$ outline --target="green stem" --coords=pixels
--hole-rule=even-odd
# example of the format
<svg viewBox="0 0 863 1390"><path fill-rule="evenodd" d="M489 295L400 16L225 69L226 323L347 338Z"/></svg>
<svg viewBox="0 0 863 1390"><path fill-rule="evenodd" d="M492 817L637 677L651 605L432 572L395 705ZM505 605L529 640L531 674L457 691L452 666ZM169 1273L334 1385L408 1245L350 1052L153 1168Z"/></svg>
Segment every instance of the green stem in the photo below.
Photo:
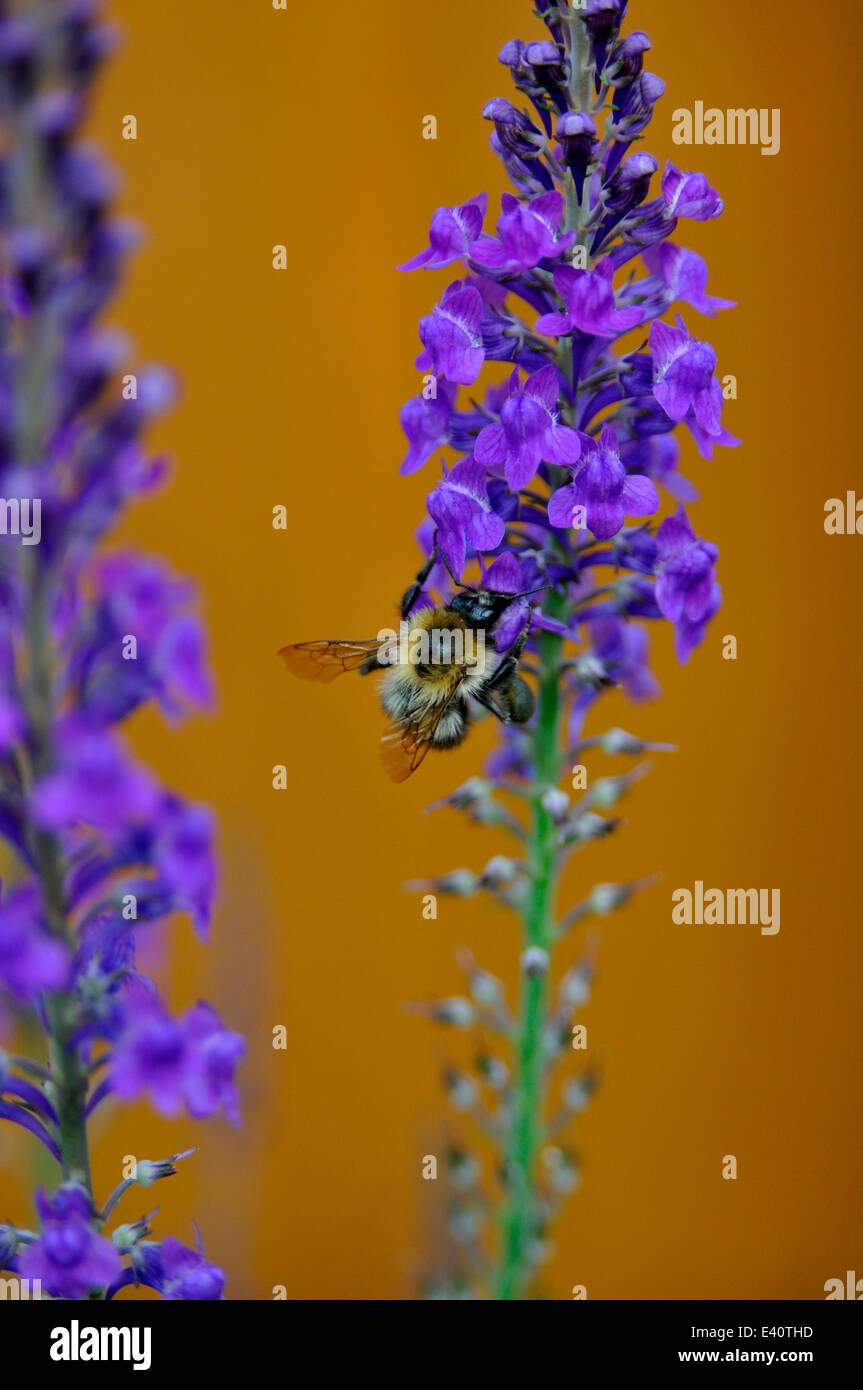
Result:
<svg viewBox="0 0 863 1390"><path fill-rule="evenodd" d="M61 991L45 996L45 1014L49 1037L50 1080L45 1087L57 1114L63 1178L80 1180L93 1198L86 1124L87 1066L73 1039L79 1023L79 1005L73 992ZM54 693L53 688L53 648L50 617L55 578L31 551L26 560L27 605L25 671L21 684L29 715L31 761L26 770L26 790L53 766ZM16 431L16 453L21 464L34 467L34 472L46 457L54 425L54 387L59 347L56 326L50 309L40 309L19 326ZM9 132L12 217L16 223L58 232L58 213L49 192L41 144L29 113L13 115ZM77 945L75 934L70 926L64 892L65 862L58 838L30 824L29 842L49 931L73 953ZM31 0L21 11L38 24L53 25L53 10L39 0ZM41 84L50 84L54 76L54 56L50 51L44 60Z"/></svg>
<svg viewBox="0 0 863 1390"><path fill-rule="evenodd" d="M544 1088L543 1038L547 1016L548 972L523 972L513 1093L513 1113L506 1158L508 1196L503 1215L501 1263L495 1292L499 1300L519 1299L523 1294L531 1273L529 1255L534 1223L537 1154L542 1138L541 1112ZM525 948L536 947L550 953L556 882L556 826L542 803L542 793L557 780L560 734L560 670L562 638L544 631L538 639L540 666L537 716L533 733L536 789L532 798L532 827L528 847L533 881L524 914ZM560 617L565 609L565 597L552 591L544 607L549 616Z"/></svg>
<svg viewBox="0 0 863 1390"><path fill-rule="evenodd" d="M495 1290L498 1300L513 1300L523 1297L531 1276L530 1245L535 1233L536 1166L543 1135L542 1112L545 1084L544 1036L548 1012L548 984L555 902L557 861L557 834L553 819L542 804L542 793L557 782L560 760L562 637L543 631L538 638L540 662L537 714L533 730L535 786L532 802L532 824L528 850L533 879L524 915L524 948L536 947L549 953L548 970L522 971L512 1115L505 1165L508 1194L502 1218L502 1249ZM571 110L588 111L590 106L591 76L587 36L581 15L574 11L563 14L570 65L569 95ZM579 242L586 245L586 193L579 202L571 174L564 182L566 197L565 229L577 231ZM543 606L547 615L560 619L566 615L568 599L552 590ZM560 364L573 386L571 338L560 356ZM562 413L574 423L577 413L575 406Z"/></svg>
<svg viewBox="0 0 863 1390"><path fill-rule="evenodd" d="M45 1011L49 1037L50 1082L45 1086L57 1114L62 1175L82 1182L93 1199L86 1121L86 1102L89 1078L87 1067L78 1047L71 1042L78 1025L78 1003L73 993L62 991L46 996ZM51 734L52 722L52 676L47 612L50 587L34 565L31 575L31 588L27 630L28 654L28 700L32 736L34 777L46 772L52 764ZM57 837L33 827L31 831L31 848L40 885L48 929L73 952L77 942L68 920L64 889L65 866Z"/></svg>

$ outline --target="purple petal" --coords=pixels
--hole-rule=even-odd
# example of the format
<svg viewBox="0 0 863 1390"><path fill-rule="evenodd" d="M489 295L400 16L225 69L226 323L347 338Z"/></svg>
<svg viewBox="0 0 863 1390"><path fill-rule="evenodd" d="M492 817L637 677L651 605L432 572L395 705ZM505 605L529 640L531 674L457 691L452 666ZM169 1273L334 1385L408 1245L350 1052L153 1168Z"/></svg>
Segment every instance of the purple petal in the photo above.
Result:
<svg viewBox="0 0 863 1390"><path fill-rule="evenodd" d="M660 500L656 487L651 479L642 475L628 475L623 485L621 502L627 515L641 517L654 515L660 507Z"/></svg>

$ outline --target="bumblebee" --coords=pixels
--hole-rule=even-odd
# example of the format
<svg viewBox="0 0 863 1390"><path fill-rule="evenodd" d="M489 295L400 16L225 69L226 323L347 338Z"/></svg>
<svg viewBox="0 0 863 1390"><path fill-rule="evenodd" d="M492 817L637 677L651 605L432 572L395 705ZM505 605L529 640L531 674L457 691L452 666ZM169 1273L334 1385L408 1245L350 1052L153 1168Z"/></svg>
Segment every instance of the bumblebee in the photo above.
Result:
<svg viewBox="0 0 863 1390"><path fill-rule="evenodd" d="M506 724L523 724L532 716L536 702L531 688L517 670L527 639L530 615L511 649L501 654L493 646L494 629L513 601L539 591L508 595L454 581L459 591L444 605L424 609L409 617L438 555L436 546L400 602L401 632L387 630L372 640L324 640L298 643L279 649L289 671L304 679L328 683L344 672L357 671L363 675L385 670L380 699L389 722L381 740L381 757L386 772L396 783L406 780L419 766L431 748L442 750L459 746L468 734L473 701Z"/></svg>

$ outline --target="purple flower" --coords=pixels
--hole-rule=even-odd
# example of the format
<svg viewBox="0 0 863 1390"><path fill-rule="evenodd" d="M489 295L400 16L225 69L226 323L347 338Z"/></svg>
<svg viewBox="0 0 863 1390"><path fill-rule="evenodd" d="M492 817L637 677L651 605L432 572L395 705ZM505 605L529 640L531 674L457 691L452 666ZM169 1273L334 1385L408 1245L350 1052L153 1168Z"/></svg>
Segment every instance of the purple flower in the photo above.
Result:
<svg viewBox="0 0 863 1390"><path fill-rule="evenodd" d="M686 664L692 652L703 640L707 627L721 607L722 597L721 589L719 583L713 583L711 587L710 601L699 619L693 620L687 617L685 612L675 625L675 652L681 664Z"/></svg>
<svg viewBox="0 0 863 1390"><path fill-rule="evenodd" d="M508 397L501 407L500 422L486 426L477 436L474 458L485 468L504 469L509 487L515 491L525 487L533 477L541 461L566 465L574 463L580 457L581 447L577 432L560 422L558 412L558 376L554 366L550 364L528 377L524 387L520 386L518 370L511 376Z"/></svg>
<svg viewBox="0 0 863 1390"><path fill-rule="evenodd" d="M162 703L167 705L168 711L178 715L181 709L174 704L174 697L188 705L206 709L212 706L214 695L213 684L210 677L205 630L198 618L190 614L181 614L168 623L162 632L153 654L153 671L160 685Z"/></svg>
<svg viewBox="0 0 863 1390"><path fill-rule="evenodd" d="M23 1005L41 990L59 990L64 986L69 970L69 959L65 947L47 933L42 922L38 895L35 885L30 884L7 891L0 901L0 985L7 990Z"/></svg>
<svg viewBox="0 0 863 1390"><path fill-rule="evenodd" d="M41 1281L43 1291L53 1298L72 1300L85 1300L93 1289L104 1289L121 1271L120 1256L112 1244L93 1230L93 1212L87 1196L75 1184L67 1184L58 1189L52 1201L41 1188L37 1193L36 1201L41 1221L41 1237L23 1249L19 1258L19 1273L23 1279Z"/></svg>
<svg viewBox="0 0 863 1390"><path fill-rule="evenodd" d="M724 208L724 203L717 193L709 185L705 175L701 173L686 173L677 168L672 162L668 160L662 178L662 196L668 218L688 217L700 221L708 220L720 215Z"/></svg>
<svg viewBox="0 0 863 1390"><path fill-rule="evenodd" d="M691 338L680 315L674 328L656 319L650 327L650 348L653 361L654 377L653 394L670 418L676 421L683 420L691 410L699 426L709 435L716 436L721 432L722 389L714 376L717 359L712 345Z"/></svg>
<svg viewBox="0 0 863 1390"><path fill-rule="evenodd" d="M679 314L676 329L657 320L651 324L650 343L654 369L653 395L672 420L684 420L691 433L702 456L710 459L714 442L731 448L740 442L721 425L722 389L713 372L716 365L716 356L712 347L690 337Z"/></svg>
<svg viewBox="0 0 863 1390"><path fill-rule="evenodd" d="M674 499L681 502L692 502L698 500L698 491L691 482L676 470L680 452L678 441L670 434L654 434L641 439L633 440L621 445L621 458L629 473L643 473L665 488Z"/></svg>
<svg viewBox="0 0 863 1390"><path fill-rule="evenodd" d="M659 692L658 683L649 666L649 645L647 633L643 625L625 621L613 615L604 615L590 620L588 624L591 637L591 653L601 664L608 677L615 683L622 686L631 699L641 701L655 697Z"/></svg>
<svg viewBox="0 0 863 1390"><path fill-rule="evenodd" d="M206 937L217 880L217 867L213 847L213 815L205 806L187 806L171 797L160 817L160 828L154 845L154 861L157 869L168 886L177 905L187 908L192 913L199 936Z"/></svg>
<svg viewBox="0 0 863 1390"><path fill-rule="evenodd" d="M114 553L95 567L95 582L100 597L96 623L84 630L71 667L79 682L78 705L94 718L113 722L123 717L144 700L155 697L170 718L178 717L186 706L208 707L214 698L207 660L205 633L198 619L184 610L192 591L187 583L177 580L162 563L125 552ZM135 649L129 653L126 645L134 639ZM117 660L118 649L123 652L122 662Z"/></svg>
<svg viewBox="0 0 863 1390"><path fill-rule="evenodd" d="M429 235L429 246L411 259L398 267L401 271L409 271L420 268L433 269L442 268L467 256L481 231L487 205L487 195L483 193L472 198L459 206L438 208L433 215Z"/></svg>
<svg viewBox="0 0 863 1390"><path fill-rule="evenodd" d="M599 442L593 441L585 451L571 483L556 491L549 500L548 511L549 521L556 527L567 530L574 526L582 512L585 524L597 539L609 539L622 529L627 515L639 517L652 515L659 509L659 497L654 484L649 478L636 474L628 475L620 458L617 437L612 427L607 425L602 428Z"/></svg>
<svg viewBox="0 0 863 1390"><path fill-rule="evenodd" d="M124 1027L116 1045L112 1068L113 1091L122 1100L132 1100L146 1090L157 1112L169 1117L179 1114L184 1105L194 1117L209 1116L222 1107L233 1124L238 1122L237 1095L233 1077L234 1070L244 1052L244 1043L239 1035L224 1029L215 1012L205 1003L189 1009L181 1020L173 1018L156 999L137 994L126 1010Z"/></svg>
<svg viewBox="0 0 863 1390"><path fill-rule="evenodd" d="M442 378L435 383L435 395L428 397L424 395L412 398L401 408L400 421L410 447L400 467L401 475L408 475L420 469L437 449L448 441L448 426L453 412L455 388Z"/></svg>
<svg viewBox="0 0 863 1390"><path fill-rule="evenodd" d="M185 1037L181 1022L170 1016L156 1000L138 997L126 1008L122 1032L115 1049L112 1067L112 1084L114 1093L122 1100L132 1100L145 1091L149 1093L154 1107L160 1114L170 1117L178 1115L182 1108L185 1084L185 1071L188 1059Z"/></svg>
<svg viewBox="0 0 863 1390"><path fill-rule="evenodd" d="M564 301L565 310L563 314L556 312L541 316L536 326L538 332L558 336L569 333L576 329L586 334L614 338L643 321L642 311L635 306L618 310L615 305L613 282L614 268L610 258L606 257L598 262L593 270L584 270L569 266L559 266L554 273L554 288Z"/></svg>
<svg viewBox="0 0 863 1390"><path fill-rule="evenodd" d="M718 310L735 308L735 302L706 294L708 268L705 261L693 251L679 247L670 242L664 242L657 248L648 248L643 257L649 267L658 269L666 286L668 304L680 300L687 302L695 309L707 315L714 316Z"/></svg>
<svg viewBox="0 0 863 1390"><path fill-rule="evenodd" d="M454 573L459 576L464 568L468 544L477 551L495 549L503 539L505 528L504 521L491 507L484 466L474 457L461 460L448 472L427 499L428 512L437 524L439 544Z"/></svg>
<svg viewBox="0 0 863 1390"><path fill-rule="evenodd" d="M129 758L119 740L110 734L80 726L71 720L60 732L57 771L45 775L35 787L32 799L34 816L45 829L57 829L80 821L107 832L115 831L130 818L145 818L155 810L158 794L156 782L152 775Z"/></svg>
<svg viewBox="0 0 863 1390"><path fill-rule="evenodd" d="M558 191L540 194L526 205L509 193L502 196L502 213L497 222L497 239L483 235L472 247L471 260L485 270L513 274L532 269L543 261L559 257L574 243L576 233L572 231L559 235L559 229L565 202Z"/></svg>
<svg viewBox="0 0 863 1390"><path fill-rule="evenodd" d="M184 1019L187 1044L192 1060L187 1072L185 1092L186 1101L190 1114L195 1117L207 1117L222 1108L230 1122L238 1126L240 1122L238 1094L234 1078L235 1069L245 1054L245 1042L241 1036L224 1028L216 1012L205 1002L200 1003L186 1012Z"/></svg>
<svg viewBox="0 0 863 1390"><path fill-rule="evenodd" d="M420 337L425 349L415 359L418 370L432 369L456 384L469 385L475 381L483 365L484 355L482 336L483 302L477 288L457 280L447 288L431 314L420 320Z"/></svg>
<svg viewBox="0 0 863 1390"><path fill-rule="evenodd" d="M534 565L532 574L514 554L506 553L496 559L489 568L484 577L484 587L494 592L506 594L521 594L529 588L538 587L539 576ZM520 597L513 600L495 626L494 643L496 650L503 652L508 651L523 629L529 610L529 601L527 597Z"/></svg>
<svg viewBox="0 0 863 1390"><path fill-rule="evenodd" d="M714 596L714 568L719 552L715 545L697 538L684 508L679 506L676 513L663 521L657 532L658 552L656 599L662 614L676 624L682 617L693 623L699 623L705 618Z"/></svg>
<svg viewBox="0 0 863 1390"><path fill-rule="evenodd" d="M188 601L192 590L188 583L173 576L167 566L160 560L126 551L115 551L101 560L96 568L96 578L105 607L115 630L134 634L141 643L152 644L158 640L165 626L174 616L180 606Z"/></svg>
<svg viewBox="0 0 863 1390"><path fill-rule="evenodd" d="M191 1249L169 1235L158 1244L146 1242L134 1253L135 1264L140 1266L147 1283L161 1292L164 1301L216 1301L222 1299L226 1276L220 1268L208 1262L200 1251Z"/></svg>

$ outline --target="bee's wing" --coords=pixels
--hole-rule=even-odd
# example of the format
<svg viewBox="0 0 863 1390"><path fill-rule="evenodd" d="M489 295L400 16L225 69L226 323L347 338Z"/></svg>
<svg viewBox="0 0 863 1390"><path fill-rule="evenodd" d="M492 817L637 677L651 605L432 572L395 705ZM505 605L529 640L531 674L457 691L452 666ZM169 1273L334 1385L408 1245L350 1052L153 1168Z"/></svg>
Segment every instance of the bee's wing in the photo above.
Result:
<svg viewBox="0 0 863 1390"><path fill-rule="evenodd" d="M381 739L381 758L385 771L394 782L403 782L419 767L432 745L436 729L459 692L462 677L460 675L446 699L428 709L419 718L403 726L391 722Z"/></svg>
<svg viewBox="0 0 863 1390"><path fill-rule="evenodd" d="M288 670L300 678L326 683L336 679L340 674L358 669L365 661L376 655L387 640L369 639L365 640L324 640L299 643L284 647L277 652L284 660Z"/></svg>

